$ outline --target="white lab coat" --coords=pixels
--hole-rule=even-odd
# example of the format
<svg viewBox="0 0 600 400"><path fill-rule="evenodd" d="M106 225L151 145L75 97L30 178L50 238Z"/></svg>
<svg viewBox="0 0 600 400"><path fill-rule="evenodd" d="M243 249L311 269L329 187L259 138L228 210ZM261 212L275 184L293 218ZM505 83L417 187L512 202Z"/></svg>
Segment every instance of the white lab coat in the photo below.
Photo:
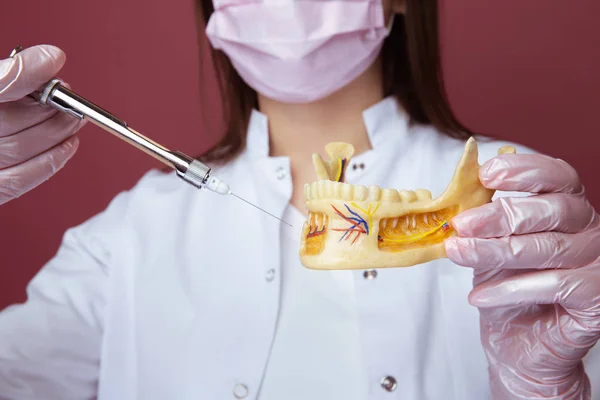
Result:
<svg viewBox="0 0 600 400"><path fill-rule="evenodd" d="M171 175L151 171L130 191L116 197L106 211L67 233L59 252L30 283L28 303L7 308L0 316L0 399L101 399L179 400L257 398L276 332L280 293L280 223L231 197L222 197L204 190L198 191ZM379 270L376 279L364 279L364 271L352 272L360 323L363 354L370 399L436 399L490 399L486 359L480 344L478 312L466 302L472 286L472 269L455 266L445 259L412 268ZM364 112L364 119L374 149L355 157L347 172L347 182L408 189L429 188L435 197L443 192L462 153L464 143L445 137L429 127L409 126L405 114L390 97ZM249 129L248 148L239 158L216 171L240 195L281 217L291 195L290 165L287 157L268 157L267 117L254 111ZM586 367L594 386L594 399L600 399L600 356L595 348L586 360ZM479 142L481 163L492 157L503 143ZM386 375L396 378L397 388L389 393L380 384ZM313 364L305 367L321 374L336 374ZM18 266L2 266L3 273ZM517 146L519 152L529 151Z"/></svg>

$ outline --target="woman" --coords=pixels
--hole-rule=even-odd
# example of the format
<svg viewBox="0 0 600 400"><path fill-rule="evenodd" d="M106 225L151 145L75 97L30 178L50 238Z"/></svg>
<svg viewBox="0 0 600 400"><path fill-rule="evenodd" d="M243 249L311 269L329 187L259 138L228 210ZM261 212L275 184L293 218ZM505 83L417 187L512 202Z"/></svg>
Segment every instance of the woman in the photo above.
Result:
<svg viewBox="0 0 600 400"><path fill-rule="evenodd" d="M151 171L134 189L117 197L106 211L67 233L58 253L29 284L27 303L9 308L0 315L0 398L5 399L327 399L527 399L600 399L600 356L594 346L600 335L599 217L587 201L576 173L564 162L517 147L518 155L494 156L501 143L480 140L480 158L486 162L479 175L484 186L513 194L454 218L452 223L459 236L445 242L449 258L410 268L357 271L318 272L301 268L297 256L303 214L303 184L314 180L310 156L332 141L352 142L358 153L346 174L346 182L412 189L425 187L440 195L450 179L469 132L453 117L440 84L436 2L392 0L361 1L249 2L234 0L200 0L200 19L216 52L224 90L229 128L223 140L204 157L219 166L217 173L242 196L292 223L292 229L231 199L192 189L170 175ZM57 48L43 46L25 50L14 60L2 60L1 100L0 185L3 203L26 192L61 168L76 150L78 121L34 106L24 96L59 72L65 57Z"/></svg>

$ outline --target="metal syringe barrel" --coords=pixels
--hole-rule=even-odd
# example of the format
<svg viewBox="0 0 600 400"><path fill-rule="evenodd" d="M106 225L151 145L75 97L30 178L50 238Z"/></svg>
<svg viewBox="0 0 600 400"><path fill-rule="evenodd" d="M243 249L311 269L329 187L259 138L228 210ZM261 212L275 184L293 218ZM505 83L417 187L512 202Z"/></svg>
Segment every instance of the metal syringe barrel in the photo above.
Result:
<svg viewBox="0 0 600 400"><path fill-rule="evenodd" d="M98 126L141 150L170 167L176 169L177 175L189 183L199 188L203 187L209 179L211 170L208 166L180 152L172 151L144 136L128 126L126 122L116 117L112 114L77 94L63 85L61 80L54 79L37 91L29 95L43 106L50 106L80 119L86 119Z"/></svg>

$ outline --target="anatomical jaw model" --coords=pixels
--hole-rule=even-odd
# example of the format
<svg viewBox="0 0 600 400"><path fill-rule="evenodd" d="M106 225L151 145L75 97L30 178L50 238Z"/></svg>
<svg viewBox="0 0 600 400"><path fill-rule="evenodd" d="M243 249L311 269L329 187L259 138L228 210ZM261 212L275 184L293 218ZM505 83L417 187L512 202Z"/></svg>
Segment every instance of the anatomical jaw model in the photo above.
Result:
<svg viewBox="0 0 600 400"><path fill-rule="evenodd" d="M354 153L353 146L343 143L329 143L325 149L331 161L325 162L317 153L312 158L319 181L305 185L306 206L309 212L308 220L303 225L300 254L302 264L307 268L328 270L406 267L446 257L443 241L454 234L450 221L456 215L468 209L480 206L491 201L495 191L486 188L480 183L477 142L472 138L467 141L463 155L456 168L454 176L446 190L440 197L434 199L428 190L411 191L381 188L377 186L354 186L343 182L345 169ZM498 153L514 153L515 149L511 147L502 147Z"/></svg>

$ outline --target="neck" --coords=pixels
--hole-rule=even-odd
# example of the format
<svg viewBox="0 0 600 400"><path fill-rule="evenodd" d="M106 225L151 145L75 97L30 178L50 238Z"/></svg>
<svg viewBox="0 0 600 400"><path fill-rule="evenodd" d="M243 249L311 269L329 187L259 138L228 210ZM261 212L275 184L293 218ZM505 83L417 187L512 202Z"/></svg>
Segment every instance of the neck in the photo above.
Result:
<svg viewBox="0 0 600 400"><path fill-rule="evenodd" d="M270 156L284 156L305 157L310 161L310 155L315 152L321 153L327 143L338 141L350 143L354 146L357 154L372 148L363 119L363 111L382 100L384 96L383 91L381 64L379 60L366 70L363 74L346 86L328 97L311 103L299 104L282 103L259 95L259 110L268 117L270 137Z"/></svg>

